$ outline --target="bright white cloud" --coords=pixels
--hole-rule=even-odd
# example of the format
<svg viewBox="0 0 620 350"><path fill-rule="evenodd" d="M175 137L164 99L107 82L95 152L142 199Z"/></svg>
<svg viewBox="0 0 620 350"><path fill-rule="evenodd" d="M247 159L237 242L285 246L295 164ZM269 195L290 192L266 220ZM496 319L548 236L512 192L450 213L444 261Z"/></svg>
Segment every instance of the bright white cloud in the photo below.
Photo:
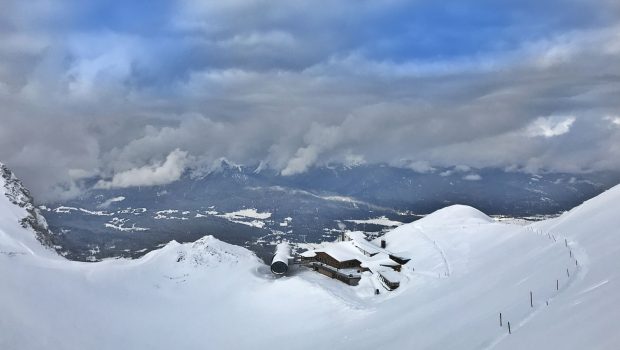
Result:
<svg viewBox="0 0 620 350"><path fill-rule="evenodd" d="M168 155L166 159L163 163L159 163L129 170L115 174L110 181L101 180L96 184L95 188L101 189L122 188L140 186L151 186L167 184L179 180L188 162L188 153L177 149Z"/></svg>
<svg viewBox="0 0 620 350"><path fill-rule="evenodd" d="M553 137L565 134L569 132L576 118L572 116L553 116L549 117L540 117L530 124L527 130L528 136L532 137L536 137L541 136L547 138Z"/></svg>
<svg viewBox="0 0 620 350"><path fill-rule="evenodd" d="M435 168L431 166L430 162L426 161L416 161L406 165L406 167L416 172L421 173L430 173L436 170L435 169Z"/></svg>
<svg viewBox="0 0 620 350"><path fill-rule="evenodd" d="M288 176L297 174L305 172L309 167L315 163L319 155L319 151L317 147L313 146L307 146L309 147L299 148L294 157L288 162L286 166L280 173L284 176Z"/></svg>
<svg viewBox="0 0 620 350"><path fill-rule="evenodd" d="M284 177L304 172L316 163L322 153L333 148L343 141L343 130L342 126L325 126L318 123L313 123L309 131L305 134L304 138L307 145L298 149L295 154L286 164L281 173Z"/></svg>
<svg viewBox="0 0 620 350"><path fill-rule="evenodd" d="M112 203L124 201L126 199L124 196L121 196L117 197L111 198L105 201L98 206L100 208L108 208Z"/></svg>
<svg viewBox="0 0 620 350"><path fill-rule="evenodd" d="M482 179L482 177L480 175L476 174L469 174L465 176L464 175L463 179L469 181L478 181Z"/></svg>
<svg viewBox="0 0 620 350"><path fill-rule="evenodd" d="M620 117L618 116L607 116L603 118L614 126L620 127Z"/></svg>

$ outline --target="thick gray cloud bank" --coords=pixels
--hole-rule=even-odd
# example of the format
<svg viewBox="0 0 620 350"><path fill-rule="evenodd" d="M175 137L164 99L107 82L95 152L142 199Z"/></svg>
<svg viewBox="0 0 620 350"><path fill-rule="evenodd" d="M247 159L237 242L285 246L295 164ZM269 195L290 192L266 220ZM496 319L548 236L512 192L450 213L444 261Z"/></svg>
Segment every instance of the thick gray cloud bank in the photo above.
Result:
<svg viewBox="0 0 620 350"><path fill-rule="evenodd" d="M464 164L475 167L494 166L533 171L620 170L620 8L615 1L496 2L492 1L336 1L332 2L244 0L226 1L34 1L0 0L0 159L14 169L41 199L52 199L79 194L79 180L96 174L106 178L95 185L101 188L164 184L177 179L186 167L208 169L222 157L245 164L262 162L288 176L328 162L359 163L385 162L423 172L435 171L433 166Z"/></svg>

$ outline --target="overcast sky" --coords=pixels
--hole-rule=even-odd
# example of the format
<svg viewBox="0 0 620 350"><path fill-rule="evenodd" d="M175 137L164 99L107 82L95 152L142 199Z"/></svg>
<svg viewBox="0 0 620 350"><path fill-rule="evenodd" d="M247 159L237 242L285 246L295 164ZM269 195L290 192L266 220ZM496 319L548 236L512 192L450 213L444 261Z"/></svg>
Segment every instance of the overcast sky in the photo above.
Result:
<svg viewBox="0 0 620 350"><path fill-rule="evenodd" d="M185 168L208 168L221 157L243 164L264 163L288 176L327 162L358 163L384 162L425 172L434 166L458 165L507 167L529 171L620 170L620 2L615 0L431 1L306 1L284 0L169 1L151 0L130 1L0 0L0 161L10 165L40 199L60 198L78 193L78 179L96 175L106 178L97 185L106 188L168 183L178 178Z"/></svg>

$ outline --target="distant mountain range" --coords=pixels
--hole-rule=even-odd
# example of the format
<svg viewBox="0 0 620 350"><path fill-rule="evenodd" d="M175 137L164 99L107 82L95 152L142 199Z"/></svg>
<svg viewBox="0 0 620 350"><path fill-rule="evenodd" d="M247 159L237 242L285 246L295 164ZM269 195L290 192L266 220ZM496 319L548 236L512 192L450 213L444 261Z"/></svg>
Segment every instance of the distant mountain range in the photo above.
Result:
<svg viewBox="0 0 620 350"><path fill-rule="evenodd" d="M396 225L413 221L428 213L451 204L467 204L492 215L519 217L556 214L575 206L620 182L620 173L593 173L580 175L557 173L535 175L492 168L476 169L465 167L438 168L426 173L384 165L334 166L313 168L303 174L284 176L273 170L260 167L239 166L223 161L216 170L199 176L188 172L179 180L168 185L119 189L91 189L76 199L59 203L44 203L42 208L54 235L54 243L69 258L80 260L94 260L116 256L137 257L174 239L181 242L193 241L207 234L231 243L245 246L266 257L271 251L273 244L285 238L294 242L332 240L345 230L354 229L379 234ZM91 187L100 179L94 178L87 181Z"/></svg>

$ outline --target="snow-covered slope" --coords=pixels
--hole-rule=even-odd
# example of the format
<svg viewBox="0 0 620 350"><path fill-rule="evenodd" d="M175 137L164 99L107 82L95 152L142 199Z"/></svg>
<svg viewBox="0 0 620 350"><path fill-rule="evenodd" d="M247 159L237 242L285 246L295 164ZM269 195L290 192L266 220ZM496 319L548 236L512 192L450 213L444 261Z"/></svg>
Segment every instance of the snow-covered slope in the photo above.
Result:
<svg viewBox="0 0 620 350"><path fill-rule="evenodd" d="M564 249L574 257L567 265L572 271L574 260L579 266L578 276L567 290L559 294L551 305L525 325L521 331L522 336L510 338L505 344L507 348L516 349L531 348L541 344L542 338L547 348L596 349L620 349L620 332L618 332L618 322L620 318L620 186L616 186L559 217L532 225L534 229L553 234L561 246L569 245Z"/></svg>
<svg viewBox="0 0 620 350"><path fill-rule="evenodd" d="M35 249L36 240L32 229L20 227L19 220L25 212L14 208L6 196L0 196L0 247L21 254L0 254L0 349L157 349L188 348L266 349L279 346L294 349L328 348L335 349L413 348L420 349L520 349L524 348L617 349L620 341L614 327L620 304L619 268L620 254L617 228L620 224L616 208L620 200L620 186L557 219L525 227L494 222L476 209L460 206L449 207L416 222L399 227L385 236L390 250L411 254L412 260L404 268L402 286L395 291L374 296L374 286L364 280L354 288L310 271L298 271L287 277L273 278L268 268L250 251L206 237L192 244L171 243L136 260L110 260L90 264L50 258L48 249ZM499 326L499 312L503 314L503 327ZM511 323L512 334L508 335L507 322ZM530 307L530 290L534 295ZM563 237L570 242L566 248Z"/></svg>

